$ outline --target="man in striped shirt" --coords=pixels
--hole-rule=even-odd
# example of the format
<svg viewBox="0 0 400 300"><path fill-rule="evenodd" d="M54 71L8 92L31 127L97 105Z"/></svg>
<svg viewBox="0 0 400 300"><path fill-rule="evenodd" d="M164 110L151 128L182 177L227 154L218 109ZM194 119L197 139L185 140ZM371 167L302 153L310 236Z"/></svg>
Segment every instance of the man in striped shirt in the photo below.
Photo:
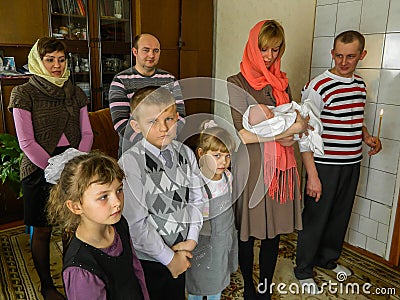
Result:
<svg viewBox="0 0 400 300"><path fill-rule="evenodd" d="M379 140L369 134L364 122L364 109L366 98L366 87L362 78L354 73L359 61L365 57L366 53L364 49L365 41L363 35L356 31L347 31L338 35L334 41L334 46L331 54L335 64L333 68L312 79L302 90L302 100L310 99L320 111L320 116L323 126L324 155L318 155L311 152L302 152L302 158L307 174L303 215L303 230L299 232L298 239L295 274L304 288L308 287L310 293L316 293L318 288L313 278L313 267L316 266L332 270L337 273L344 272L348 277L352 274L350 270L336 263L341 253L343 243L351 213L357 187L362 157L362 141L370 147L369 155L373 155L379 152L382 148Z"/></svg>
<svg viewBox="0 0 400 300"><path fill-rule="evenodd" d="M127 125L130 117L130 100L136 91L141 88L148 86L163 86L171 92L176 100L177 110L179 114L180 123L181 127L185 114L185 108L180 87L174 76L166 71L157 68L161 52L159 40L154 36L150 34L140 34L134 38L132 51L136 61L134 66L121 72L115 76L110 86L109 94L110 110L114 128L119 133L119 156L132 145L142 138L142 135L136 133Z"/></svg>

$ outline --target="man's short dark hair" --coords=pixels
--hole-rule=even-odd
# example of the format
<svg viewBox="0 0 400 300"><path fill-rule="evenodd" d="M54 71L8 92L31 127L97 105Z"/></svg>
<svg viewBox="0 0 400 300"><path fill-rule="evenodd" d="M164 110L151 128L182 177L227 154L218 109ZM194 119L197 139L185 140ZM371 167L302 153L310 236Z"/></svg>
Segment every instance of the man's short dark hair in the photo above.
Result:
<svg viewBox="0 0 400 300"><path fill-rule="evenodd" d="M359 44L359 49L361 53L364 49L365 45L365 38L360 32L352 30L348 30L350 31L345 31L336 36L334 42L334 50L337 42L338 41L339 41L346 44L354 42L356 40L358 40Z"/></svg>

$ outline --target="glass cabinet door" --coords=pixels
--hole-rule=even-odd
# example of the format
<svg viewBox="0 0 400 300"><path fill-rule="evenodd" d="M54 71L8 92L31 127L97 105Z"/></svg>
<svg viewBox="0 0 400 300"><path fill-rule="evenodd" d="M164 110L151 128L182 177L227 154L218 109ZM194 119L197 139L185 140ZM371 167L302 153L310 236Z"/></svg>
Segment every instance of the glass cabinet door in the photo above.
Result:
<svg viewBox="0 0 400 300"><path fill-rule="evenodd" d="M87 0L49 0L49 25L50 35L58 39L62 39L66 43L69 54L68 61L68 65L71 74L70 77L74 84L82 88L82 89L91 100L90 85L91 80L90 71L90 60L88 42L88 24L87 19L88 9Z"/></svg>
<svg viewBox="0 0 400 300"><path fill-rule="evenodd" d="M111 81L116 74L121 71L130 67L132 60L132 54L131 50L132 46L132 37L131 24L132 20L131 16L132 8L131 9L132 1L128 0L98 0L100 16L99 24L101 63L101 77L103 96L103 107L108 107L108 93Z"/></svg>

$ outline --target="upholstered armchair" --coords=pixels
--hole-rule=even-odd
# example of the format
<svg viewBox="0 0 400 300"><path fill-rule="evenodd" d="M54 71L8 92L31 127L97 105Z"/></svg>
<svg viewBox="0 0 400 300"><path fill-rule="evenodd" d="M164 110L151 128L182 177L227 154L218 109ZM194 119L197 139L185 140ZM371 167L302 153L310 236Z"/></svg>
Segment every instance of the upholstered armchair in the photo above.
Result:
<svg viewBox="0 0 400 300"><path fill-rule="evenodd" d="M114 129L109 108L105 108L100 110L92 112L89 112L89 117L93 132L94 136L92 150L96 149L118 160L119 137L117 133Z"/></svg>

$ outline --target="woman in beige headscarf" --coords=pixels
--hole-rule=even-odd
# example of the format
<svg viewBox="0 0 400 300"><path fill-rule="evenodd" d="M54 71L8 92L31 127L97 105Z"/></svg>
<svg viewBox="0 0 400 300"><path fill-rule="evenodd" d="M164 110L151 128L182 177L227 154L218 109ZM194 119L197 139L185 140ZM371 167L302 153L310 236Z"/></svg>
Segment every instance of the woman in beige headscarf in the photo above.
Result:
<svg viewBox="0 0 400 300"><path fill-rule="evenodd" d="M33 75L28 82L13 89L9 107L12 112L19 144L24 154L21 164L20 175L24 197L24 218L25 224L34 227L31 246L33 260L41 282L40 290L45 300L52 300L65 299L63 295L57 291L53 283L50 272L49 244L52 229L47 223L45 211L45 207L48 200L50 184L45 181L44 170L48 164L48 159L72 147L84 152L90 151L92 145L93 137L87 110L88 99L84 93L79 87L75 87L69 79L69 71L67 67L67 52L65 44L59 39L45 37L38 40L32 48L28 57L28 64L29 70Z"/></svg>

